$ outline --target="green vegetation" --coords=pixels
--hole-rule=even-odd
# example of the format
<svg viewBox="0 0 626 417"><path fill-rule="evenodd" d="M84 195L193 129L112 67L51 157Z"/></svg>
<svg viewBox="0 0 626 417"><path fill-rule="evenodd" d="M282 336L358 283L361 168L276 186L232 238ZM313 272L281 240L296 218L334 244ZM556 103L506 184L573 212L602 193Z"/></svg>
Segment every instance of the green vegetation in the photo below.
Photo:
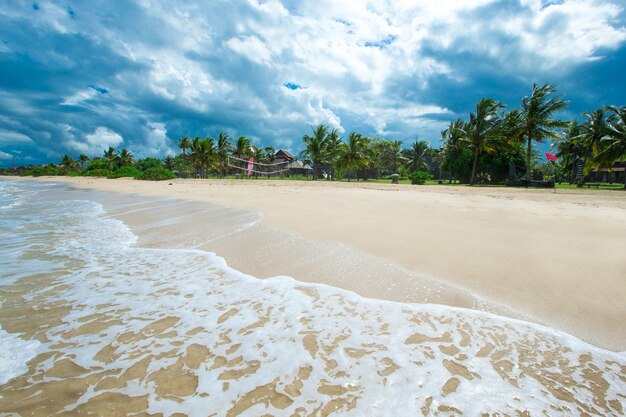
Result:
<svg viewBox="0 0 626 417"><path fill-rule="evenodd" d="M114 179L118 178L127 177L137 178L142 174L141 170L134 166L124 166L117 169L108 176L108 178Z"/></svg>
<svg viewBox="0 0 626 417"><path fill-rule="evenodd" d="M610 169L617 164L626 165L626 107L608 106L583 114L581 123L577 119L567 122L554 117L568 105L552 84L532 85L531 94L520 101L520 107L507 110L504 104L493 98L481 98L466 120L458 119L451 121L441 133L441 147L433 148L425 140L415 140L404 149L401 141L366 136L352 130L343 139L338 131L324 124L315 125L302 139L303 150L295 159L302 164L290 170L281 165L280 175L293 179L320 178L337 181L362 181L391 182L391 174L398 174L402 183L425 184L468 184L473 186L502 185L511 180L525 178L526 186L532 180L574 184L578 182L615 182L617 177ZM262 170L263 164L272 164L276 158L276 150L270 146L255 146L250 138L241 135L235 139L221 131L217 139L183 136L177 143L182 153L167 156L163 159L149 158L136 160L129 149L117 150L110 146L99 158L81 154L76 161L69 155L63 155L59 165L21 167L14 169L1 169L0 173L24 175L69 175L104 176L109 178L132 177L137 179L206 178L248 178L244 173L248 158L254 157L255 167L254 178L272 178L272 169ZM552 140L552 150L559 160L545 163L535 143ZM579 167L583 167L584 179L576 176ZM599 188L612 189L617 187L593 184Z"/></svg>
<svg viewBox="0 0 626 417"><path fill-rule="evenodd" d="M427 172L423 171L415 171L410 174L409 173L409 177L411 184L417 185L421 185L425 184L428 180L432 179L432 175Z"/></svg>
<svg viewBox="0 0 626 417"><path fill-rule="evenodd" d="M141 180L150 180L155 181L173 179L177 177L169 170L164 167L157 167L155 168L150 168L145 171L139 173L139 175L134 178Z"/></svg>

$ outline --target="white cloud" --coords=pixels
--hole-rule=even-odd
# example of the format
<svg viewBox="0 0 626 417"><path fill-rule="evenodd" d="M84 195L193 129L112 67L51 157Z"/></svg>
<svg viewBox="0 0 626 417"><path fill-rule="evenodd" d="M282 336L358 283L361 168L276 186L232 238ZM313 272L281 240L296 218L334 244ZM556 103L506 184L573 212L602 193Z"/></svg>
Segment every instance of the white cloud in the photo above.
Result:
<svg viewBox="0 0 626 417"><path fill-rule="evenodd" d="M61 105L78 105L85 101L89 100L97 96L99 94L95 89L89 88L87 89L81 90L70 96L64 99Z"/></svg>
<svg viewBox="0 0 626 417"><path fill-rule="evenodd" d="M17 132L8 131L0 128L0 145L32 144L33 143L32 139L25 135Z"/></svg>
<svg viewBox="0 0 626 417"><path fill-rule="evenodd" d="M86 149L78 149L83 151L92 150L105 150L109 147L116 147L123 142L123 138L117 133L105 127L100 126L96 128L94 132L85 136L86 142Z"/></svg>
<svg viewBox="0 0 626 417"><path fill-rule="evenodd" d="M13 159L13 155L7 153L2 151L0 151L0 160L11 160Z"/></svg>
<svg viewBox="0 0 626 417"><path fill-rule="evenodd" d="M249 60L258 64L269 65L271 62L272 54L266 45L260 39L255 36L243 36L245 37L233 38L226 41L226 45L235 52L243 56Z"/></svg>

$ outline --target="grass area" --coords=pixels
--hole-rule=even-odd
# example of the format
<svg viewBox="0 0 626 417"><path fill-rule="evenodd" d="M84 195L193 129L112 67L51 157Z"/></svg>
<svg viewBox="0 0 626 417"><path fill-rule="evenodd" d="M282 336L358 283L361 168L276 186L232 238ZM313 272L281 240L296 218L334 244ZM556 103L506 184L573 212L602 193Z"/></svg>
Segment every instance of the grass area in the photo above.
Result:
<svg viewBox="0 0 626 417"><path fill-rule="evenodd" d="M575 189L584 190L588 189L609 190L624 190L624 184L618 183L608 184L610 183L602 183L597 187L593 186L589 187L586 186L580 187L574 184L565 183L559 184L557 182L556 187L558 189Z"/></svg>

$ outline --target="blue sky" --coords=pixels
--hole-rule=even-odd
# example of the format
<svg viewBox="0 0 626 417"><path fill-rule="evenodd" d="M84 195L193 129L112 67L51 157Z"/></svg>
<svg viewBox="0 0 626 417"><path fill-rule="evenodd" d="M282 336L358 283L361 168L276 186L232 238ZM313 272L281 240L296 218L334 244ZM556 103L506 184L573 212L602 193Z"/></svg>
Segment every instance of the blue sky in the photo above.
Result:
<svg viewBox="0 0 626 417"><path fill-rule="evenodd" d="M625 105L626 87L626 3L622 0L482 0L396 1L330 0L300 1L216 0L199 2L170 0L11 1L0 4L0 166L10 166L15 155L19 164L55 162L65 153L99 155L109 146L130 148L137 157L162 157L179 152L175 144L181 136L216 136L222 129L232 136L247 135L257 144L300 152L301 137L321 121L347 134L350 130L410 142L418 138L438 145L439 133L451 119L465 116L481 97L495 97L514 109L535 83L556 83L572 105L561 115L566 119L605 104Z"/></svg>

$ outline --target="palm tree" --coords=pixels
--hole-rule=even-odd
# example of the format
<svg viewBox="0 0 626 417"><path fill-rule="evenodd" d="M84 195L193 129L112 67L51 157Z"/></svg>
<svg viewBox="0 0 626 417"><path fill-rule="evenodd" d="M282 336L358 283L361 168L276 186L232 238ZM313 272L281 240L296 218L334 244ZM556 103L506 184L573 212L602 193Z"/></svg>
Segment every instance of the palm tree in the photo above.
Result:
<svg viewBox="0 0 626 417"><path fill-rule="evenodd" d="M581 147L584 154L586 171L589 171L595 164L593 161L593 156L599 154L602 140L609 134L609 128L607 118L607 112L603 107L592 112L583 113L586 119L580 126L580 135L578 136ZM592 164L586 165L587 160L591 160Z"/></svg>
<svg viewBox="0 0 626 417"><path fill-rule="evenodd" d="M428 153L429 147L428 142L424 141L416 141L411 144L410 148L403 150L404 157L408 160L408 166L410 171L427 170L428 166L426 157Z"/></svg>
<svg viewBox="0 0 626 417"><path fill-rule="evenodd" d="M470 113L470 118L467 126L465 138L470 144L473 152L473 158L472 171L470 179L470 185L474 184L476 170L479 153L489 149L489 141L495 138L500 126L500 119L497 113L505 106L501 103L491 98L483 98L476 106L476 113Z"/></svg>
<svg viewBox="0 0 626 417"><path fill-rule="evenodd" d="M608 119L608 135L602 141L602 145L597 157L598 162L609 167L617 161L622 161L626 160L626 106L619 107L615 106L608 106L607 108L611 113ZM624 172L624 187L626 190L626 172Z"/></svg>
<svg viewBox="0 0 626 417"><path fill-rule="evenodd" d="M186 150L191 148L191 141L188 136L183 136L179 141L179 148L182 149L182 152L184 156L186 154Z"/></svg>
<svg viewBox="0 0 626 417"><path fill-rule="evenodd" d="M229 156L233 149L230 137L226 132L220 132L218 137L217 146L217 151L218 163L221 177L224 177L228 169L228 160Z"/></svg>
<svg viewBox="0 0 626 417"><path fill-rule="evenodd" d="M173 156L169 155L167 155L164 159L164 165L168 170L173 171L175 168L175 160Z"/></svg>
<svg viewBox="0 0 626 417"><path fill-rule="evenodd" d="M331 175L326 176L328 181L335 177L334 166L337 162L339 158L339 152L341 147L343 143L343 140L338 130L333 128L328 134L326 140L326 154L327 158L326 162L330 167L331 171Z"/></svg>
<svg viewBox="0 0 626 417"><path fill-rule="evenodd" d="M573 183L576 165L576 160L582 156L582 151L579 139L582 133L581 126L575 117L569 124L564 132L564 136L558 140L553 148L557 157L563 161L563 168L566 169L571 164L570 178L568 182Z"/></svg>
<svg viewBox="0 0 626 417"><path fill-rule="evenodd" d="M563 100L563 95L548 97L557 92L557 87L553 85L545 84L541 86L533 85L532 93L530 97L524 97L521 104L522 110L522 122L527 143L527 170L526 174L528 183L530 181L531 175L532 141L536 141L541 142L546 139L557 139L558 137L554 129L567 127L567 123L553 118L553 114L567 107L569 102Z"/></svg>
<svg viewBox="0 0 626 417"><path fill-rule="evenodd" d="M190 145L192 162L198 174L203 178L208 178L208 171L214 166L217 156L215 141L213 138L209 137L203 140L196 136Z"/></svg>
<svg viewBox="0 0 626 417"><path fill-rule="evenodd" d="M236 141L234 148L233 153L237 158L244 159L252 155L252 147L250 139L244 136L239 136Z"/></svg>
<svg viewBox="0 0 626 417"><path fill-rule="evenodd" d="M303 140L305 145L305 149L303 153L304 157L311 161L314 166L314 172L313 179L317 180L319 176L319 172L322 164L327 163L329 158L328 149L328 138L329 134L328 127L324 124L320 124L314 128L312 126L313 135L304 135Z"/></svg>
<svg viewBox="0 0 626 417"><path fill-rule="evenodd" d="M275 154L276 152L274 147L270 146L267 146L263 148L263 150L265 154L265 158L269 163L273 163L275 159Z"/></svg>
<svg viewBox="0 0 626 417"><path fill-rule="evenodd" d="M398 140L390 141L373 142L379 146L377 146L378 150L377 158L383 170L383 171L396 173L397 169L407 160L403 155L401 147L402 147L402 142Z"/></svg>
<svg viewBox="0 0 626 417"><path fill-rule="evenodd" d="M75 168L77 163L69 154L65 154L61 159L61 161L60 161L62 165L69 170Z"/></svg>
<svg viewBox="0 0 626 417"><path fill-rule="evenodd" d="M119 165L123 167L126 166L132 165L134 162L134 157L132 153L125 148L124 147L119 154L118 159Z"/></svg>
<svg viewBox="0 0 626 417"><path fill-rule="evenodd" d="M118 161L117 160L117 152L113 147L109 146L108 150L104 151L104 158L107 162L107 166L109 170L113 171L113 164Z"/></svg>
<svg viewBox="0 0 626 417"><path fill-rule="evenodd" d="M258 163L267 163L267 156L263 148L253 147L252 148L252 152L251 156L254 157L254 161Z"/></svg>
<svg viewBox="0 0 626 417"><path fill-rule="evenodd" d="M86 154L82 153L79 155L79 159L81 166L81 167L84 171L85 165L85 164L89 162L90 159Z"/></svg>
<svg viewBox="0 0 626 417"><path fill-rule="evenodd" d="M454 120L456 121L451 121L446 129L442 133L443 148L441 157L442 161L442 169L449 173L449 183L452 183L452 179L455 174L459 175L459 180L461 179L458 170L458 165L456 162L467 149L467 143L464 138L468 129L465 122L461 119Z"/></svg>
<svg viewBox="0 0 626 417"><path fill-rule="evenodd" d="M369 155L370 152L368 140L367 138L353 131L349 135L347 142L342 144L339 148L337 165L342 168L344 168L349 172L348 180L349 182L353 174L354 170L367 166L370 160Z"/></svg>

